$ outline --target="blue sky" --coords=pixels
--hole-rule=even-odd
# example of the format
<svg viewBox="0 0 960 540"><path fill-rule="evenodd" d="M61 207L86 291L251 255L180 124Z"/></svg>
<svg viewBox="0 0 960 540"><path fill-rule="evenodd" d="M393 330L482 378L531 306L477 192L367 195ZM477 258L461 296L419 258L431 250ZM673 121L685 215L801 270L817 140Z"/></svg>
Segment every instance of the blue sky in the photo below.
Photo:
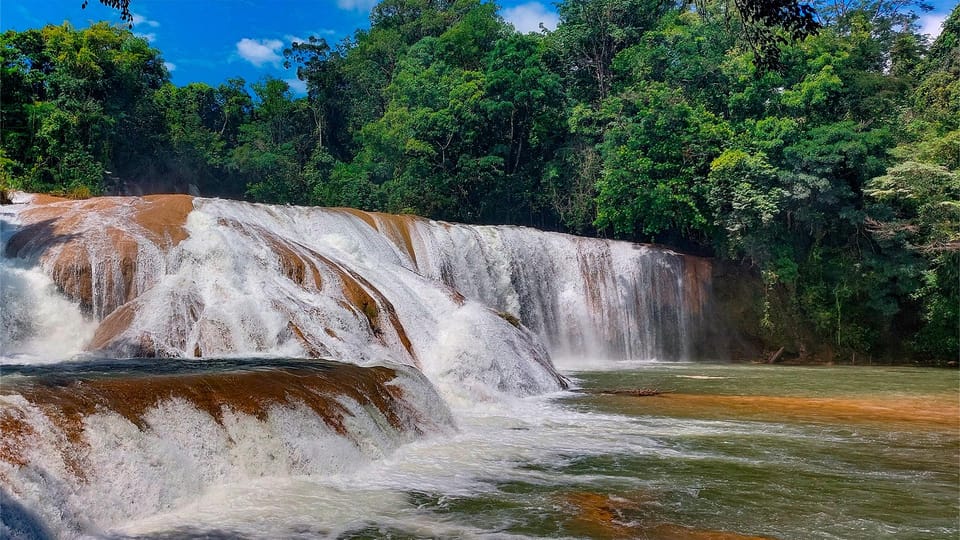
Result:
<svg viewBox="0 0 960 540"><path fill-rule="evenodd" d="M332 44L351 34L355 29L369 26L368 15L375 0L133 0L131 10L135 16L133 31L144 37L161 51L175 84L183 85L196 80L216 85L233 76L240 76L252 82L268 75L286 79L296 91L302 88L293 71L282 68L282 50L295 40L302 40L312 35L323 37ZM87 9L81 9L82 0L0 0L0 29L20 30L68 21L79 29L99 20L119 22L119 13L103 6L96 0L90 0ZM557 20L551 0L500 0L501 14L520 31L536 31L542 22L547 29L555 27ZM944 17L957 3L953 0L936 0L934 12L922 16L921 23L927 33L937 33Z"/></svg>

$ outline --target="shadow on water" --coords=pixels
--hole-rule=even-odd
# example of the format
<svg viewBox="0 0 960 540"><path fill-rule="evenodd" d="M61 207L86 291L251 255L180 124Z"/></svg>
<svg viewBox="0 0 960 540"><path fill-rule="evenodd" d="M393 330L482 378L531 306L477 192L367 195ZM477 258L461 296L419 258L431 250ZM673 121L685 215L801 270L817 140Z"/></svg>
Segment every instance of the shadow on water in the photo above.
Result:
<svg viewBox="0 0 960 540"><path fill-rule="evenodd" d="M25 507L16 500L12 498L6 490L0 487L0 538L14 540L24 539L35 540L51 540L55 537L49 532L39 516L33 511Z"/></svg>
<svg viewBox="0 0 960 540"><path fill-rule="evenodd" d="M26 225L19 225L5 219L0 219L0 239L3 243L3 256L7 258L27 258L38 257L41 252L57 245L67 243L81 235L74 233L65 234L57 232L56 227L59 219L53 218Z"/></svg>

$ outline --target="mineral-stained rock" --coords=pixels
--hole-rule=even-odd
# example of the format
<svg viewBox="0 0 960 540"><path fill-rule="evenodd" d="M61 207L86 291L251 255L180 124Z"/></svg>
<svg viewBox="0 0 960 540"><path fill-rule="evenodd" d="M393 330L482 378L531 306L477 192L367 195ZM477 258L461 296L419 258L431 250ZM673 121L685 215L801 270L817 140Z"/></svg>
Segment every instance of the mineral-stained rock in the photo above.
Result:
<svg viewBox="0 0 960 540"><path fill-rule="evenodd" d="M11 238L6 247L6 256L39 260L62 291L100 320L141 293L155 273L163 268L163 255L187 237L184 226L187 216L193 207L193 198L182 195L156 195L140 198L107 197L73 201L44 196L35 196L33 204L18 215L24 227Z"/></svg>

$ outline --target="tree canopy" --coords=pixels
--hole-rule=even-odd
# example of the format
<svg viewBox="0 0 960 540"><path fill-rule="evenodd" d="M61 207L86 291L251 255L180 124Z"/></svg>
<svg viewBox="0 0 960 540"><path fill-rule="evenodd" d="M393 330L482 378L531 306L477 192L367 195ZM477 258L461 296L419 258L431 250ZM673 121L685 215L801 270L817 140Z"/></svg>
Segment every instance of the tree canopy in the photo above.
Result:
<svg viewBox="0 0 960 540"><path fill-rule="evenodd" d="M916 13L923 3L856 0L811 3L730 1L564 0L558 4L560 23L555 31L520 34L498 16L495 5L474 0L384 0L372 10L370 27L335 45L316 37L287 49L285 59L307 85L306 97L295 97L286 83L276 79L173 86L158 51L126 29L101 23L79 30L63 24L1 35L0 180L6 187L80 195L175 190L277 203L348 206L476 223L509 223L664 244L735 261L763 276L766 332L773 342L798 320L840 357L858 352L949 359L957 358L960 250L960 17L956 8L933 43L918 32Z"/></svg>

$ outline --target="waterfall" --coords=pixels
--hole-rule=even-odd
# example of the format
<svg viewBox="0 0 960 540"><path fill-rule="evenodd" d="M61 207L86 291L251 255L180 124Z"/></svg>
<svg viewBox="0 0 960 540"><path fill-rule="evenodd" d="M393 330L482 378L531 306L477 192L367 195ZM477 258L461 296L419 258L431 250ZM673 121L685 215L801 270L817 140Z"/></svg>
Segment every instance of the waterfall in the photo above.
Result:
<svg viewBox="0 0 960 540"><path fill-rule="evenodd" d="M593 239L512 226L472 226L354 210L261 205L176 196L108 198L31 205L15 217L25 223L7 242L4 270L9 282L26 279L24 271L43 269L29 279L50 279L86 313L101 323L85 348L115 356L210 356L264 354L327 357L360 363L389 361L415 365L429 373L464 379L482 372L496 388L538 392L550 388L556 378L540 342L552 356L576 363L577 358L678 360L695 358L703 348L710 317L710 267L708 261L655 247L601 239ZM8 287L3 298L36 307L52 305L47 299L14 298ZM15 334L30 325L7 316L2 331ZM90 329L63 321L76 337L59 343L74 343ZM24 288L50 297L49 282Z"/></svg>
<svg viewBox="0 0 960 540"><path fill-rule="evenodd" d="M85 316L75 302L61 294L52 278L30 261L0 257L0 337L0 364L20 361L25 358L33 362L56 362L75 354L88 342L96 329L96 322ZM20 229L16 211L26 202L21 195L17 205L0 206L0 246L6 245L7 241Z"/></svg>
<svg viewBox="0 0 960 540"><path fill-rule="evenodd" d="M414 368L361 367L320 361L280 362L263 361L187 363L174 361L177 369L157 372L153 362L85 362L64 366L7 370L0 402L0 495L6 508L0 527L0 536L7 538L69 537L78 534L99 536L116 523L167 511L194 499L212 486L267 477L347 474L424 435L450 433L454 423L445 404L426 379Z"/></svg>
<svg viewBox="0 0 960 540"><path fill-rule="evenodd" d="M586 238L513 226L471 226L419 220L407 220L406 240L419 273L441 281L466 295L513 315L537 333L555 357L571 359L584 358L686 360L694 357L696 344L702 340L709 302L710 270L706 260L682 255L665 249L610 240ZM380 230L391 230L383 221L391 216L376 215Z"/></svg>
<svg viewBox="0 0 960 540"><path fill-rule="evenodd" d="M399 247L354 213L341 210L272 206L174 196L107 198L33 205L18 213L23 227L8 240L5 254L36 263L99 324L86 349L98 354L119 357L200 357L249 356L324 357L362 365L390 363L414 365L447 392L472 398L498 394L534 394L563 388L563 379L556 373L544 348L527 328L515 326L476 300L467 299L455 290L418 273Z"/></svg>
<svg viewBox="0 0 960 540"><path fill-rule="evenodd" d="M0 537L100 535L116 524L174 509L219 485L264 477L344 475L418 438L455 431L453 411L565 389L567 382L554 367L551 355L576 368L587 359L686 359L695 356L709 312L710 263L654 247L505 226L470 226L347 209L274 206L184 196L110 197L76 201L18 195L18 203L0 209L0 239L5 247L0 267L0 360L6 365L0 395L0 497L4 497Z"/></svg>

